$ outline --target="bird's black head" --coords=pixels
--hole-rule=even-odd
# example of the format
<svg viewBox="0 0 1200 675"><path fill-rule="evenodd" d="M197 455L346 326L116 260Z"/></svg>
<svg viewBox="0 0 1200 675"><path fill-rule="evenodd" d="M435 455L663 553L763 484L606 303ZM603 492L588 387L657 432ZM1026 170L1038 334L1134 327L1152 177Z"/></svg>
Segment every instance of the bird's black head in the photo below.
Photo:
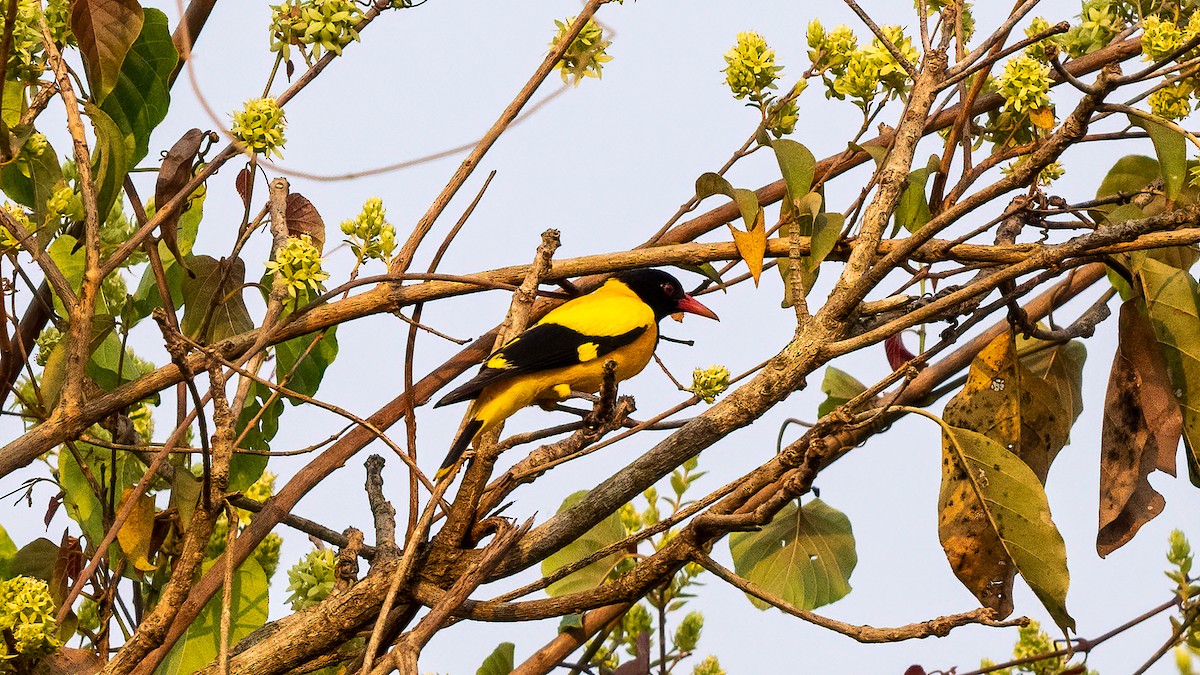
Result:
<svg viewBox="0 0 1200 675"><path fill-rule="evenodd" d="M623 271L615 274L613 278L625 284L654 311L656 320L681 312L687 312L718 320L717 315L685 292L680 282L671 274L655 269L646 268Z"/></svg>

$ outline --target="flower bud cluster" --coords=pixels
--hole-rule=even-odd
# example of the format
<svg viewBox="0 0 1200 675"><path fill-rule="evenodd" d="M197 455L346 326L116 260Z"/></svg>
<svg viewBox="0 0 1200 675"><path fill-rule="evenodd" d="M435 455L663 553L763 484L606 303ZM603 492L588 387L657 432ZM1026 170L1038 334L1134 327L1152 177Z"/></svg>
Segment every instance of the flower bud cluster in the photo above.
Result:
<svg viewBox="0 0 1200 675"><path fill-rule="evenodd" d="M738 34L735 46L723 56L728 66L722 71L726 76L726 82L737 99L749 99L756 102L762 102L768 89L774 89L779 75L783 68L775 64L775 52L767 44L762 36L753 32L742 32Z"/></svg>
<svg viewBox="0 0 1200 675"><path fill-rule="evenodd" d="M729 385L730 372L725 366L715 365L705 369L696 368L693 373L693 382L689 390L710 405L722 393L728 389Z"/></svg>
<svg viewBox="0 0 1200 675"><path fill-rule="evenodd" d="M288 572L289 585L287 589L291 594L286 600L294 611L298 611L319 603L330 595L334 587L335 577L335 555L331 549L317 549L308 554L294 565Z"/></svg>
<svg viewBox="0 0 1200 675"><path fill-rule="evenodd" d="M56 608L46 582L32 577L18 576L0 582L0 632L12 636L12 641L6 640L0 641L0 672L9 672L9 662L19 657L34 658L43 657L56 651L63 645L58 635L59 631L54 617Z"/></svg>
<svg viewBox="0 0 1200 675"><path fill-rule="evenodd" d="M323 50L331 51L340 56L343 48L353 41L359 41L357 27L364 17L362 10L350 0L284 0L281 4L272 6L271 39L271 51L279 52L284 60L289 60L291 45L304 45L310 47L314 57L319 58Z"/></svg>
<svg viewBox="0 0 1200 675"><path fill-rule="evenodd" d="M342 221L340 228L350 238L346 240L359 260L377 259L388 263L395 248L395 227L386 221L386 211L380 198L372 197L365 202L361 211L355 219Z"/></svg>

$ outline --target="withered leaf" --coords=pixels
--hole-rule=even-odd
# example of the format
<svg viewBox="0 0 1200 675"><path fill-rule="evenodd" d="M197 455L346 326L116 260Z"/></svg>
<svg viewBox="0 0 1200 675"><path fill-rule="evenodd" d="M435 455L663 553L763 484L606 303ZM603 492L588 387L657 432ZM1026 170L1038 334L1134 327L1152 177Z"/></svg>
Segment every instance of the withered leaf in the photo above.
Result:
<svg viewBox="0 0 1200 675"><path fill-rule="evenodd" d="M155 190L155 206L161 208L179 193L192 178L195 158L206 135L200 129L194 128L186 132L167 152L160 167ZM181 264L185 264L177 244L177 225L184 208L179 208L163 219L160 225L161 238L175 258Z"/></svg>
<svg viewBox="0 0 1200 675"><path fill-rule="evenodd" d="M314 245L321 252L325 241L325 225L319 213L313 204L301 194L293 192L288 195L286 203L286 217L289 236L298 237L302 235L309 235Z"/></svg>
<svg viewBox="0 0 1200 675"><path fill-rule="evenodd" d="M1118 347L1114 358L1107 390L1101 440L1099 522L1096 546L1098 554L1103 557L1119 548L1132 539L1140 527L1159 515L1165 506L1165 499L1149 484L1148 475L1157 469L1175 475L1175 457L1183 427L1182 413L1174 395L1166 365L1140 299L1132 299L1122 305L1119 318Z"/></svg>

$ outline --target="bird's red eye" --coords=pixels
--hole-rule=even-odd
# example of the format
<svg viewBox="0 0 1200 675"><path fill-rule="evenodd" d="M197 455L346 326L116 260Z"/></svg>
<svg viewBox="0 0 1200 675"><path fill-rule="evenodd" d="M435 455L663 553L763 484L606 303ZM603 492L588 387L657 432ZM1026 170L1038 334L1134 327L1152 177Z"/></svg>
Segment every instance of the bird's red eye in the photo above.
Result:
<svg viewBox="0 0 1200 675"><path fill-rule="evenodd" d="M673 297L675 294L675 289L673 285L669 283L663 283L661 287L665 294L669 297Z"/></svg>

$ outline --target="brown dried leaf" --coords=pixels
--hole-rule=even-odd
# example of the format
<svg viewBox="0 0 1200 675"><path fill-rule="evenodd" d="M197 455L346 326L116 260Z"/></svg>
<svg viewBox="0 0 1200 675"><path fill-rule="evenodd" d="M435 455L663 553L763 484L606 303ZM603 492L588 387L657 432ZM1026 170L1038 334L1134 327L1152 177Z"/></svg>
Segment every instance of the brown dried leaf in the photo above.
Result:
<svg viewBox="0 0 1200 675"><path fill-rule="evenodd" d="M159 208L166 204L181 191L192 177L195 158L206 135L199 129L193 128L186 132L168 151L162 162L157 179L155 193L155 205ZM161 238L178 263L185 264L178 248L177 237L177 225L183 209L178 209L162 221L160 228Z"/></svg>
<svg viewBox="0 0 1200 675"><path fill-rule="evenodd" d="M318 251L322 251L325 240L325 225L319 213L311 202L301 194L293 192L288 195L286 205L286 217L289 235L295 237L308 234Z"/></svg>
<svg viewBox="0 0 1200 675"><path fill-rule="evenodd" d="M1157 469L1175 475L1175 457L1183 427L1182 413L1173 393L1169 373L1141 301L1133 298L1122 305L1119 320L1119 343L1114 359L1106 396L1102 430L1099 523L1096 545L1098 554L1103 558L1132 539L1140 527L1159 515L1165 506L1165 499L1149 484L1148 475Z"/></svg>
<svg viewBox="0 0 1200 675"><path fill-rule="evenodd" d="M253 174L248 165L238 173L235 180L235 186L243 202L244 208L249 208L252 193L253 183Z"/></svg>

